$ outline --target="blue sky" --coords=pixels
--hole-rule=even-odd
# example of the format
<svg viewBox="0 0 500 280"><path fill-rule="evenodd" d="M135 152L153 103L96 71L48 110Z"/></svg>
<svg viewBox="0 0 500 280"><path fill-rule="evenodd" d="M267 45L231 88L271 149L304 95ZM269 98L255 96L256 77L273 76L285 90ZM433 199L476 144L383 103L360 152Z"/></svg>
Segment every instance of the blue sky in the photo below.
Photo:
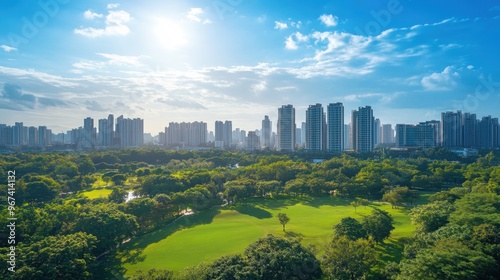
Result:
<svg viewBox="0 0 500 280"><path fill-rule="evenodd" d="M6 0L0 3L0 122L11 125L21 120L26 125L46 125L58 132L83 125L84 117L104 118L111 114L145 118L145 131L156 134L172 121L206 121L211 130L215 120L233 120L233 126L248 130L259 128L264 115L269 115L275 126L277 117L277 108L284 104L294 104L298 123L305 120L305 108L310 104L343 102L348 123L350 111L369 104L382 123L412 123L439 118L442 111L456 110L500 117L500 1L430 1L392 0L384 1L348 0L328 1L202 0L142 1L58 0L22 1Z"/></svg>

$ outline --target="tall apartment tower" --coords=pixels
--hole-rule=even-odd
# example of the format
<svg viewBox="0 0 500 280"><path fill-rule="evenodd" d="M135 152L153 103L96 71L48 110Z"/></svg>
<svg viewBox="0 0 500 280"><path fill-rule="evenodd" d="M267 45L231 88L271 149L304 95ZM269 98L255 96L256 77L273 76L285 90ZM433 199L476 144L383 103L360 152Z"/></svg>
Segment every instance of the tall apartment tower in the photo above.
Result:
<svg viewBox="0 0 500 280"><path fill-rule="evenodd" d="M291 105L284 105L280 108L278 108L277 136L277 150L290 151L295 151L295 134L296 130L295 117L295 108Z"/></svg>
<svg viewBox="0 0 500 280"><path fill-rule="evenodd" d="M84 119L84 125L81 137L81 146L84 147L88 148L90 147L94 147L96 143L96 130L94 126L94 120L90 117L88 117Z"/></svg>
<svg viewBox="0 0 500 280"><path fill-rule="evenodd" d="M374 133L374 122L373 111L369 105L365 107L359 107L358 111L353 110L351 115L352 143L352 149L356 151L363 152L369 152L373 151L374 145L374 139L373 141Z"/></svg>
<svg viewBox="0 0 500 280"><path fill-rule="evenodd" d="M230 148L233 142L232 131L232 121L225 120L227 121L224 122L223 133L223 139L225 148Z"/></svg>
<svg viewBox="0 0 500 280"><path fill-rule="evenodd" d="M476 117L476 114L464 113L462 122L463 126L463 147L468 148L476 147L477 131L477 127L478 121Z"/></svg>
<svg viewBox="0 0 500 280"><path fill-rule="evenodd" d="M266 115L262 121L262 144L264 148L271 148L271 141L272 127L272 123L267 115Z"/></svg>
<svg viewBox="0 0 500 280"><path fill-rule="evenodd" d="M325 116L322 105L318 103L314 105L310 105L306 112L306 149L312 151L320 151L326 149L326 123Z"/></svg>
<svg viewBox="0 0 500 280"><path fill-rule="evenodd" d="M463 119L461 111L453 112L448 111L441 114L441 136L442 146L447 147L463 147L463 125L462 123Z"/></svg>
<svg viewBox="0 0 500 280"><path fill-rule="evenodd" d="M391 124L383 124L381 130L381 144L389 144L394 143L394 132Z"/></svg>
<svg viewBox="0 0 500 280"><path fill-rule="evenodd" d="M342 103L330 103L327 107L327 150L334 152L342 152L344 149L344 129L344 108Z"/></svg>

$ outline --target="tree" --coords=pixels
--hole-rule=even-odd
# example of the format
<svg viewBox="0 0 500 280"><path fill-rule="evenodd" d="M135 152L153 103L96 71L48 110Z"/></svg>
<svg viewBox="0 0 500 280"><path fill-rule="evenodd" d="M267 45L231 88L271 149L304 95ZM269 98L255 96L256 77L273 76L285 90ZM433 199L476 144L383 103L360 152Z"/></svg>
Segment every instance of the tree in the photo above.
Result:
<svg viewBox="0 0 500 280"><path fill-rule="evenodd" d="M354 280L361 279L365 279L370 271L371 266L376 263L375 252L366 239L359 239L354 241L342 236L343 237L334 238L327 246L321 261L323 271L327 279L350 279Z"/></svg>
<svg viewBox="0 0 500 280"><path fill-rule="evenodd" d="M370 201L368 199L360 198L355 199L358 201L360 205L364 206L365 210L367 205L368 206L370 203Z"/></svg>
<svg viewBox="0 0 500 280"><path fill-rule="evenodd" d="M117 203L122 203L126 201L126 198L128 194L128 192L120 188L114 188L108 197L109 201Z"/></svg>
<svg viewBox="0 0 500 280"><path fill-rule="evenodd" d="M454 206L447 201L436 201L431 203L426 204L416 207L411 210L411 214L412 222L417 225L417 230L423 232L432 232L445 225L448 223L448 219L450 215L454 210Z"/></svg>
<svg viewBox="0 0 500 280"><path fill-rule="evenodd" d="M47 202L55 198L57 194L57 190L53 187L49 186L46 182L40 181L34 181L36 182L31 182L27 184L24 193L24 197L27 202L36 203Z"/></svg>
<svg viewBox="0 0 500 280"><path fill-rule="evenodd" d="M27 246L23 244L19 246L20 260L19 268L16 272L16 279L92 279L92 271L95 267L94 258L92 252L97 241L97 237L85 233L80 232L68 235L50 236L39 241Z"/></svg>
<svg viewBox="0 0 500 280"><path fill-rule="evenodd" d="M390 233L394 228L393 224L393 220L389 213L385 211L378 209L374 209L371 215L364 217L362 223L363 227L366 231L367 235L371 237L375 242L380 243L385 239L389 237Z"/></svg>
<svg viewBox="0 0 500 280"><path fill-rule="evenodd" d="M357 200L355 200L353 201L349 204L355 208L355 214L357 210L357 206L358 207L361 205L359 201Z"/></svg>
<svg viewBox="0 0 500 280"><path fill-rule="evenodd" d="M321 272L320 264L311 251L303 247L298 241L288 240L270 235L266 237L262 238L251 244L245 249L244 258L246 258L247 264L257 275L257 279L281 280L284 279L319 279ZM248 280L253 278L244 278Z"/></svg>
<svg viewBox="0 0 500 280"><path fill-rule="evenodd" d="M339 224L335 225L334 226L334 235L337 237L345 237L350 240L356 240L362 238L367 238L366 231L363 227L362 224L355 219L350 217L346 217L341 220Z"/></svg>
<svg viewBox="0 0 500 280"><path fill-rule="evenodd" d="M420 250L415 258L407 259L403 260L400 264L401 273L397 276L397 280L417 279L428 280L434 279L455 280L476 280L497 279L494 275L498 276L498 268L493 258L479 251L473 250L460 243L447 240L445 240L430 248Z"/></svg>
<svg viewBox="0 0 500 280"><path fill-rule="evenodd" d="M283 227L283 231L287 231L285 230L285 226L290 220L290 219L287 215L283 213L279 213L278 216L278 218L280 223Z"/></svg>
<svg viewBox="0 0 500 280"><path fill-rule="evenodd" d="M216 260L211 264L208 267L205 272L206 274L203 278L208 280L215 279L258 279L255 271L248 265L246 260L240 255L231 255L229 256L224 256Z"/></svg>
<svg viewBox="0 0 500 280"><path fill-rule="evenodd" d="M104 253L108 250L112 249L121 244L124 240L133 236L138 228L137 222L135 217L118 210L114 204L99 204L97 205L90 205L81 209L80 215L75 222L73 232L85 232L93 235L97 237L98 241L96 245L96 250L98 254Z"/></svg>
<svg viewBox="0 0 500 280"><path fill-rule="evenodd" d="M111 181L115 184L113 185L122 185L125 181L128 178L123 174L116 174L111 177Z"/></svg>

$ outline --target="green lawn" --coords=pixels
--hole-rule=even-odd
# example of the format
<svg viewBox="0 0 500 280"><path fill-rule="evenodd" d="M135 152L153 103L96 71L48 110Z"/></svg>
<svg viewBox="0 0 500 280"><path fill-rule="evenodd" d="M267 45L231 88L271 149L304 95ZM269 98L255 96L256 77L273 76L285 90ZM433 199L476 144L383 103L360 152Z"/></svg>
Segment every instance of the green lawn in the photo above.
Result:
<svg viewBox="0 0 500 280"><path fill-rule="evenodd" d="M332 226L345 217L350 216L360 220L371 212L371 207L378 207L391 213L395 221L395 229L392 233L391 238L377 248L384 260L395 260L399 258L402 250L401 238L410 236L414 230L406 209L392 209L390 205L373 204L368 207L358 207L356 213L353 207L348 205L350 201L329 197L323 198L271 199L252 199L243 204L227 208L214 209L198 214L182 218L176 222L150 234L135 239L123 246L118 254L121 259L126 275L132 275L137 269L146 270L153 268L178 271L186 267L195 265L202 261L211 261L224 255L241 253L249 244L270 233L279 236L302 237L302 245L315 244L321 256L324 246L332 237ZM281 212L285 213L291 218L284 233L276 215Z"/></svg>
<svg viewBox="0 0 500 280"><path fill-rule="evenodd" d="M91 199L94 199L102 197L108 197L112 190L110 189L100 188L102 189L97 189L95 190L82 192L81 194Z"/></svg>

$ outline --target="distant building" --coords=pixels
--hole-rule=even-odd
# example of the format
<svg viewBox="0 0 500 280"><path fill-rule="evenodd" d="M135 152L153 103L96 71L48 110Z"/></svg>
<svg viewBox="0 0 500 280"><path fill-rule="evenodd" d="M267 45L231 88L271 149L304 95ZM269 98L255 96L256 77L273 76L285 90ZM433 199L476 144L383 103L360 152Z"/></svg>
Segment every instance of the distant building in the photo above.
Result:
<svg viewBox="0 0 500 280"><path fill-rule="evenodd" d="M291 105L284 105L278 109L277 137L277 150L284 151L295 151L295 133L296 129L295 118L295 108Z"/></svg>
<svg viewBox="0 0 500 280"><path fill-rule="evenodd" d="M374 146L373 133L374 121L373 112L370 106L360 107L357 111L353 110L351 114L351 128L352 130L351 147L354 151L363 152L369 152L373 151Z"/></svg>
<svg viewBox="0 0 500 280"><path fill-rule="evenodd" d="M267 115L266 115L262 121L262 138L261 136L262 142L262 146L265 148L271 148L271 143L272 127L272 123Z"/></svg>
<svg viewBox="0 0 500 280"><path fill-rule="evenodd" d="M306 112L306 144L305 149L312 151L320 151L326 149L326 120L322 105L318 103L314 105L310 105Z"/></svg>
<svg viewBox="0 0 500 280"><path fill-rule="evenodd" d="M344 145L345 141L344 136L345 131L344 124L344 108L342 103L330 103L327 107L327 150L335 152L340 152L344 150Z"/></svg>
<svg viewBox="0 0 500 280"><path fill-rule="evenodd" d="M396 124L396 147L417 147L428 148L437 146L436 137L436 133L435 128L432 124L421 123L416 125L404 124Z"/></svg>
<svg viewBox="0 0 500 280"><path fill-rule="evenodd" d="M246 138L246 148L250 150L259 150L260 148L260 140L255 131L250 131L249 130L248 135Z"/></svg>
<svg viewBox="0 0 500 280"><path fill-rule="evenodd" d="M441 115L441 134L442 146L450 148L455 147L463 147L463 127L462 123L463 119L461 110L456 112L443 112Z"/></svg>

